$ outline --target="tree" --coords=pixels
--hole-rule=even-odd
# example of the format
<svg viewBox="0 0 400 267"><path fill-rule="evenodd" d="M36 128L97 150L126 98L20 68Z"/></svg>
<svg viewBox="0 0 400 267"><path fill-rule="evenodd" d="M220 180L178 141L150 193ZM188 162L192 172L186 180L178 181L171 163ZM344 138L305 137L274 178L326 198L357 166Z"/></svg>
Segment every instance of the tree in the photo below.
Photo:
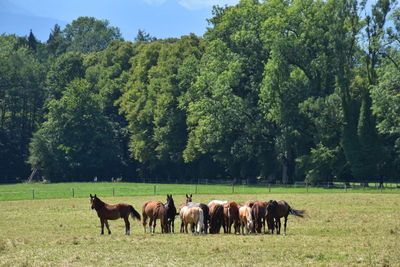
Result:
<svg viewBox="0 0 400 267"><path fill-rule="evenodd" d="M47 73L46 83L46 87L48 92L48 101L55 99L60 99L64 90L70 82L77 78L84 78L85 74L85 68L83 64L83 56L81 53L73 52L68 52L63 54L57 58L50 67L49 71Z"/></svg>
<svg viewBox="0 0 400 267"><path fill-rule="evenodd" d="M74 20L71 24L67 24L63 32L66 39L67 47L67 51L71 51L85 53L85 54L100 51L106 48L112 40L123 40L120 32L119 28L109 26L109 22L106 20L98 20L93 17L79 17L78 19Z"/></svg>
<svg viewBox="0 0 400 267"><path fill-rule="evenodd" d="M29 175L29 167L26 163L28 151L28 144L33 132L41 121L43 116L43 106L45 95L43 88L43 84L45 75L45 68L38 60L33 52L27 47L26 40L22 43L21 38L11 35L10 36L2 35L0 38L0 142L0 180L9 182L14 181L17 177L24 179Z"/></svg>
<svg viewBox="0 0 400 267"><path fill-rule="evenodd" d="M48 49L49 53L57 56L61 54L65 53L66 47L66 41L60 26L56 23L54 27L52 30L46 43L47 51Z"/></svg>
<svg viewBox="0 0 400 267"><path fill-rule="evenodd" d="M264 160L272 153L269 139L270 129L263 118L259 103L259 96L265 61L268 57L268 51L261 40L261 26L265 18L265 6L256 1L241 1L237 6L224 8L216 7L213 11L214 17L208 21L212 24L205 35L206 49L200 63L199 74L194 83L185 95L185 103L184 107L187 113L187 121L189 133L187 144L184 154L185 161L189 162L207 156L224 167L228 175L234 178L247 179L251 182L255 182L257 176L266 176L274 172L271 167L271 163Z"/></svg>
<svg viewBox="0 0 400 267"><path fill-rule="evenodd" d="M28 44L30 48L34 51L36 50L36 48L38 41L37 42L36 38L33 33L31 29L30 32L30 33L28 37Z"/></svg>
<svg viewBox="0 0 400 267"><path fill-rule="evenodd" d="M49 112L46 120L34 136L30 145L30 150L29 163L35 168L39 169L46 178L52 181L86 181L91 180L96 176L103 179L119 175L117 166L118 161L114 148L115 138L111 126L106 117L102 114L98 95L92 93L88 83L82 79L76 79L69 84L60 99L51 101L49 107Z"/></svg>
<svg viewBox="0 0 400 267"><path fill-rule="evenodd" d="M134 42L152 42L157 40L157 38L153 36L152 36L148 33L143 30L139 29L137 34L134 40L136 41Z"/></svg>

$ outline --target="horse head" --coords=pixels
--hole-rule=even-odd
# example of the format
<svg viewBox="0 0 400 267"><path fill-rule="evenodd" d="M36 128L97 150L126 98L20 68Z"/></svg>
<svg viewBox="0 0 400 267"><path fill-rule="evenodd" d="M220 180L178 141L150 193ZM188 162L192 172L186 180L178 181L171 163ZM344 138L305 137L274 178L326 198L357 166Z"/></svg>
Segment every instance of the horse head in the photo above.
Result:
<svg viewBox="0 0 400 267"><path fill-rule="evenodd" d="M96 204L96 202L98 199L96 193L93 197L90 193L90 197L91 209L94 209Z"/></svg>
<svg viewBox="0 0 400 267"><path fill-rule="evenodd" d="M186 196L186 203L191 202L192 202L192 194L188 195L187 193Z"/></svg>

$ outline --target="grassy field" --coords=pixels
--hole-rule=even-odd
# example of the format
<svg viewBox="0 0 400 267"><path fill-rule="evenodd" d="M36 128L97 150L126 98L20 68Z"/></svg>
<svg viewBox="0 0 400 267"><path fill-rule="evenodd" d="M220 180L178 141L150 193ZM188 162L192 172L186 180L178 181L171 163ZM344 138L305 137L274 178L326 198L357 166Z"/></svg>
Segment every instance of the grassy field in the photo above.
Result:
<svg viewBox="0 0 400 267"><path fill-rule="evenodd" d="M303 187L253 186L235 185L233 188L232 185L203 185L181 184L155 184L133 183L122 183L100 182L98 183L57 183L53 184L31 183L26 183L6 185L0 185L0 201L10 200L47 199L72 198L79 198L86 197L91 193L96 193L102 196L141 196L175 194L183 195L187 193L202 194L262 194L271 193L275 194L292 193L341 193L345 192L350 193L391 193L400 194L400 188L396 188L395 183L382 189L377 188L371 184L371 187L365 188L340 188L330 189L314 187Z"/></svg>
<svg viewBox="0 0 400 267"><path fill-rule="evenodd" d="M241 203L249 199L285 199L296 209L306 209L308 216L304 219L289 216L288 236L266 235L207 235L197 236L181 234L160 234L158 226L156 234L144 234L140 224L137 220L132 223L132 235L124 236L124 224L122 220L110 221L111 235L100 236L100 224L95 212L89 208L89 198L80 198L40 200L0 201L1 209L0 230L0 266L190 266L363 266L400 266L400 194L385 194L349 193L291 194L248 194L194 195L194 200L207 203L213 199L230 199ZM139 210L146 200L165 200L165 196L146 196L124 197L103 197L107 203L127 202ZM184 195L174 195L176 205L184 201Z"/></svg>

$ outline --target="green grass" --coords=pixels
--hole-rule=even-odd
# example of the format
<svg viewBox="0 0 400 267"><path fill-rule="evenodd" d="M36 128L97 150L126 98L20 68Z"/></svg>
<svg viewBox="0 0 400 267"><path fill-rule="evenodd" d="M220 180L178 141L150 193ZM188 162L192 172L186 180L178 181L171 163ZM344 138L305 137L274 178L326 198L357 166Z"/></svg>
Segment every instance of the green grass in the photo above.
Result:
<svg viewBox="0 0 400 267"><path fill-rule="evenodd" d="M154 235L143 233L142 227L138 221L131 222L132 232L130 236L124 236L124 224L122 220L110 221L111 235L100 236L100 224L95 211L89 209L89 198L81 199L66 199L1 201L0 238L0 266L167 266L332 266L400 266L399 258L400 254L400 194L360 193L349 193L287 194L234 194L194 195L194 200L207 203L214 199L227 199L242 203L250 199L285 199L293 208L306 209L307 217L303 219L289 216L288 236L266 235L207 235L197 236L182 234L160 234L159 225ZM140 211L142 204L148 200L166 200L164 195L157 196L132 196L104 197L103 200L109 203L126 202L131 204ZM184 195L174 195L176 205L184 201ZM175 224L179 224L178 217Z"/></svg>
<svg viewBox="0 0 400 267"><path fill-rule="evenodd" d="M329 189L314 187L283 187L253 186L235 185L233 189L231 185L202 185L180 184L155 184L133 183L111 183L103 182L101 183L59 183L53 184L31 183L27 183L7 185L0 185L0 201L11 200L46 199L73 198L79 198L86 197L91 193L95 193L101 196L136 196L155 195L178 194L183 195L187 193L202 194L232 194L232 189L237 194L260 194L271 193L275 194L292 193L340 193L344 192L351 193L400 193L400 189L394 187L379 189L375 187L363 188L350 188L346 189L342 188Z"/></svg>

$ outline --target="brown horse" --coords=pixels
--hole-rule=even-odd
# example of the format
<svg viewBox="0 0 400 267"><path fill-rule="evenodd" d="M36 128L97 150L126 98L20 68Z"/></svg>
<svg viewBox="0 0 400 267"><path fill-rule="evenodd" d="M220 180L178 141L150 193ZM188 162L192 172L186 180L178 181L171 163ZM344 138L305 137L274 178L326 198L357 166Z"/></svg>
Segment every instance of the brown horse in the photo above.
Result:
<svg viewBox="0 0 400 267"><path fill-rule="evenodd" d="M291 208L289 204L286 202L282 200L278 201L274 200L270 200L268 203L266 211L266 216L268 224L268 231L269 233L271 229L272 231L272 235L275 227L277 228L277 234L280 234L281 227L281 223L280 218L284 217L284 235L286 235L287 219L289 214L291 214L300 217L304 217L304 210L298 210Z"/></svg>
<svg viewBox="0 0 400 267"><path fill-rule="evenodd" d="M210 223L209 230L210 234L218 234L220 231L220 229L224 222L224 209L222 205L218 204L213 204L209 207Z"/></svg>
<svg viewBox="0 0 400 267"><path fill-rule="evenodd" d="M228 201L229 202L223 205L224 209L224 225L223 223L224 229L224 233L231 233L231 229L232 223L234 226L234 234L239 233L240 235L239 211L238 206L236 202Z"/></svg>
<svg viewBox="0 0 400 267"><path fill-rule="evenodd" d="M117 220L115 219L123 218L125 222L125 227L126 229L125 234L128 235L130 234L130 228L129 215L140 220L140 214L130 205L124 203L120 203L115 205L108 204L102 201L98 198L96 194L93 197L90 193L90 198L91 208L96 210L101 223L101 234L104 235L104 223L106 226L110 235L111 233L109 226L108 220Z"/></svg>
<svg viewBox="0 0 400 267"><path fill-rule="evenodd" d="M252 208L252 206L253 206L256 201L257 203L257 200L250 200L246 201L244 205L249 207Z"/></svg>
<svg viewBox="0 0 400 267"><path fill-rule="evenodd" d="M244 229L246 229L246 234L250 234L253 230L253 226L252 209L248 206L244 205L246 206L241 206L239 209L239 217L242 233L244 236Z"/></svg>
<svg viewBox="0 0 400 267"><path fill-rule="evenodd" d="M191 207L186 206L181 209L180 213L181 219L185 229L185 233L189 233L187 227L189 223L191 226L191 232L195 234L195 233L199 234L203 232L204 228L204 216L202 208L195 206Z"/></svg>
<svg viewBox="0 0 400 267"><path fill-rule="evenodd" d="M167 221L167 210L163 203L160 201L146 201L142 208L142 224L144 228L144 232L146 233L147 218L151 219L150 220L149 223L150 233L155 233L156 221L156 220L160 218L161 232L164 233L168 232Z"/></svg>
<svg viewBox="0 0 400 267"><path fill-rule="evenodd" d="M259 233L261 233L263 228L264 228L264 234L265 232L265 222L266 212L267 202L259 201L254 201L251 210L252 208L252 214L254 222L254 232Z"/></svg>

